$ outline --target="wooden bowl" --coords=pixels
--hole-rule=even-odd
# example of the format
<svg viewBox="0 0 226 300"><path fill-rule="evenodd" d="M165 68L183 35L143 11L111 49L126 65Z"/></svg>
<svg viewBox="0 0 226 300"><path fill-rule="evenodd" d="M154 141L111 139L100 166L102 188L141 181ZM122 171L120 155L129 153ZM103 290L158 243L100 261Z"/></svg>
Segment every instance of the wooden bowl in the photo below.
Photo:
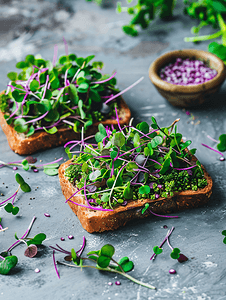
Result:
<svg viewBox="0 0 226 300"><path fill-rule="evenodd" d="M174 106L185 107L189 107L201 105L207 101L211 100L212 96L217 92L223 83L225 79L226 73L226 68L223 61L219 58L213 54L202 50L188 49L182 50L177 50L169 52L161 56L154 61L151 65L149 69L149 77L152 82L161 95L165 98ZM191 58L201 60L207 65L211 68L217 70L217 75L212 79L204 83L199 84L195 85L189 85L185 86L172 84L165 81L160 78L159 73L162 68L175 60L177 58L183 58L181 59Z"/></svg>

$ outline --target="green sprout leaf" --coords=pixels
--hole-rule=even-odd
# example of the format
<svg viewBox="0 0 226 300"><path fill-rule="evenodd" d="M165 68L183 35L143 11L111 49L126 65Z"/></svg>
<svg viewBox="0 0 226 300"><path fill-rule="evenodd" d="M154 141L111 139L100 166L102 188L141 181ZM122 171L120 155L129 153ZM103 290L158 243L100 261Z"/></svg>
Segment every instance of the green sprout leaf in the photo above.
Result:
<svg viewBox="0 0 226 300"><path fill-rule="evenodd" d="M52 168L45 168L45 166L43 171L46 175L53 176L58 175L58 169Z"/></svg>
<svg viewBox="0 0 226 300"><path fill-rule="evenodd" d="M28 246L32 244L37 245L43 244L42 243L46 238L46 234L42 233L38 233L40 234L37 234L34 238L29 240L27 243Z"/></svg>
<svg viewBox="0 0 226 300"><path fill-rule="evenodd" d="M217 145L217 149L222 152L226 151L226 134L223 134L219 136L219 141L220 141Z"/></svg>
<svg viewBox="0 0 226 300"><path fill-rule="evenodd" d="M101 177L101 171L100 170L97 170L93 171L91 174L90 172L89 178L91 181L95 181L100 175Z"/></svg>
<svg viewBox="0 0 226 300"><path fill-rule="evenodd" d="M55 134L58 130L55 126L49 129L46 129L44 126L43 128L47 133L51 134Z"/></svg>
<svg viewBox="0 0 226 300"><path fill-rule="evenodd" d="M13 209L13 205L11 203L7 203L4 207L5 211L9 213L12 213Z"/></svg>
<svg viewBox="0 0 226 300"><path fill-rule="evenodd" d="M143 185L145 186L141 186L139 189L139 193L142 194L146 194L150 193L150 187L147 185Z"/></svg>
<svg viewBox="0 0 226 300"><path fill-rule="evenodd" d="M12 212L13 215L17 215L19 211L19 207L13 207Z"/></svg>
<svg viewBox="0 0 226 300"><path fill-rule="evenodd" d="M110 257L102 255L98 257L97 261L97 265L102 268L106 268L109 266L110 262L110 259L111 261Z"/></svg>
<svg viewBox="0 0 226 300"><path fill-rule="evenodd" d="M22 176L18 173L16 173L15 176L15 178L18 184L21 185L25 182Z"/></svg>
<svg viewBox="0 0 226 300"><path fill-rule="evenodd" d="M121 148L121 147L125 145L125 138L123 134L121 133L123 132L119 132L115 133L112 139L112 144L116 146Z"/></svg>
<svg viewBox="0 0 226 300"><path fill-rule="evenodd" d="M111 193L103 193L103 195L101 197L101 201L106 202L104 203L109 202L110 194Z"/></svg>
<svg viewBox="0 0 226 300"><path fill-rule="evenodd" d="M24 183L20 185L21 190L24 192L30 192L31 190L30 186L25 182Z"/></svg>
<svg viewBox="0 0 226 300"><path fill-rule="evenodd" d="M15 267L18 261L18 258L15 256L7 256L4 260L0 262L0 274L5 275L7 275L10 271L11 269Z"/></svg>
<svg viewBox="0 0 226 300"><path fill-rule="evenodd" d="M115 252L115 250L113 246L109 244L104 245L101 249L101 255L107 256L111 258L114 254Z"/></svg>
<svg viewBox="0 0 226 300"><path fill-rule="evenodd" d="M148 209L150 205L147 203L143 206L145 207L142 209L142 214L144 214L144 212Z"/></svg>
<svg viewBox="0 0 226 300"><path fill-rule="evenodd" d="M125 199L133 199L133 192L130 186L130 182L129 181L126 187L123 192L123 197L124 195Z"/></svg>
<svg viewBox="0 0 226 300"><path fill-rule="evenodd" d="M157 255L162 253L163 249L158 247L159 246L154 246L153 248L153 252Z"/></svg>
<svg viewBox="0 0 226 300"><path fill-rule="evenodd" d="M22 133L26 132L28 128L28 125L24 123L26 123L25 119L21 118L19 118L15 120L14 123L14 128L17 132Z"/></svg>
<svg viewBox="0 0 226 300"><path fill-rule="evenodd" d="M171 253L170 255L172 257L170 258L177 259L180 257L180 249L178 248L174 248Z"/></svg>

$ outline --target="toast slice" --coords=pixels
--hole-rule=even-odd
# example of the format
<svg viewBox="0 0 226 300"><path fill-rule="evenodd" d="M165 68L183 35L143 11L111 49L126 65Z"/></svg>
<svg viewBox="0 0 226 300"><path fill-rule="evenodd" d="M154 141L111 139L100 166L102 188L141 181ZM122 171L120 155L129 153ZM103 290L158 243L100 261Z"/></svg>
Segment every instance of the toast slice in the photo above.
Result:
<svg viewBox="0 0 226 300"><path fill-rule="evenodd" d="M42 130L38 131L31 136L27 137L22 133L17 133L12 125L8 125L4 117L4 115L0 110L0 123L1 127L7 138L10 148L16 153L20 155L29 155L38 151L43 150L50 148L59 146L64 144L68 141L75 139L80 139L81 132L75 132L69 128L61 128L54 134L50 134ZM119 113L120 125L124 125L128 124L131 117L131 113L128 106L122 97L120 97L119 105ZM85 131L85 136L89 136L96 133L98 130L98 124L101 122L96 122ZM117 120L112 119L108 119L100 123L110 126L112 124L117 126Z"/></svg>
<svg viewBox="0 0 226 300"><path fill-rule="evenodd" d="M213 183L211 178L203 166L202 167L204 173L204 177L207 181L207 186L204 188L196 191L190 190L174 193L173 197L159 198L155 200L145 199L129 201L127 205L115 208L114 211L97 211L76 205L69 201L67 203L80 220L82 227L90 233L114 230L124 225L128 222L135 219L140 219L148 216L152 213L147 210L142 215L142 210L145 204L148 203L150 210L154 213L163 215L165 214L174 213L180 210L193 208L201 206L208 202L212 192L212 187ZM68 180L63 174L71 162L70 160L60 166L59 171L59 179L62 191L66 199L72 196L77 190ZM78 195L71 198L72 201L80 204L86 205L86 201L82 195L78 193ZM193 160L197 160L195 156L193 156Z"/></svg>

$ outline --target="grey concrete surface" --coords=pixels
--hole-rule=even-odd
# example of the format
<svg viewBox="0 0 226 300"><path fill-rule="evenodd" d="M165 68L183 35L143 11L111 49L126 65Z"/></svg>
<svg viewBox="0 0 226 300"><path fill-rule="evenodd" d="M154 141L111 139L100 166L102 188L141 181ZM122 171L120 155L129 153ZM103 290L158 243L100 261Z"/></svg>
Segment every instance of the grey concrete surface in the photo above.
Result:
<svg viewBox="0 0 226 300"><path fill-rule="evenodd" d="M15 70L15 63L25 57L28 53L34 54L41 53L45 59L52 59L54 44L58 44L60 55L64 53L63 37L67 40L70 52L83 56L95 54L97 60L102 60L105 64L105 72L117 71L118 87L122 90L144 75L144 80L136 87L125 94L124 98L128 104L136 122L143 121L151 122L151 116L155 116L161 126L170 124L177 118L181 119L178 127L184 138L192 140L199 159L213 178L214 184L213 192L209 204L201 208L179 212L179 219L165 219L152 216L145 220L133 222L115 231L98 234L90 234L85 231L65 201L60 188L57 176L49 177L42 172L36 173L19 170L20 174L28 181L32 188L30 193L19 193L17 204L20 209L18 216L13 216L0 209L3 227L9 227L5 232L0 232L0 251L7 249L15 240L14 236L15 232L20 236L24 233L34 215L37 218L31 231L30 237L42 231L47 234L47 239L39 249L37 257L31 259L24 256L25 245L21 244L11 252L18 256L19 262L11 274L6 276L0 275L0 299L6 300L19 299L63 299L68 300L99 299L112 300L116 299L141 300L151 299L221 300L226 299L226 271L225 267L226 247L223 243L222 230L226 229L226 198L225 194L226 184L226 162L220 162L218 154L202 147L201 142L215 147L215 143L208 139L207 134L217 139L219 135L226 132L226 106L225 102L226 82L218 95L207 105L189 111L196 117L193 124L183 109L173 107L158 94L148 77L148 67L160 54L174 49L193 48L206 50L207 46L206 42L200 44L184 43L183 38L191 35L190 28L197 23L182 14L183 6L181 2L177 3L173 20L167 23L158 20L148 29L135 38L124 35L120 27L129 20L127 14L115 14L115 3L105 10L94 3L88 3L83 0L49 1L30 0L12 1L0 1L0 90L5 89L8 81L6 76L7 72ZM125 255L134 261L135 267L131 275L138 279L156 286L157 290L153 291L135 284L123 278L93 270L85 269L81 270L59 266L60 280L56 275L52 259L52 251L48 246L58 244L67 250L80 248L83 235L87 241L86 252L97 249L109 242L116 248L115 259ZM172 245L179 248L190 259L183 265L170 259L170 250L166 244L163 252L154 262L150 261L153 246L160 244L167 232L163 225L176 226L171 238ZM17 187L14 177L15 173L11 168L0 168L0 190L0 201L13 194ZM10 150L5 136L0 128L0 160L10 162L21 158ZM34 154L38 161L48 162L62 156L67 159L63 146ZM109 286L108 282L113 282L117 280L121 282L121 286ZM178 272L171 276L168 271L172 267ZM73 241L66 238L70 234L74 235ZM63 256L59 253L56 258L63 261ZM50 213L50 218L45 218L44 213ZM35 268L40 268L40 273L34 273ZM204 28L203 33L208 33L208 29ZM65 237L65 241L60 241L60 237Z"/></svg>

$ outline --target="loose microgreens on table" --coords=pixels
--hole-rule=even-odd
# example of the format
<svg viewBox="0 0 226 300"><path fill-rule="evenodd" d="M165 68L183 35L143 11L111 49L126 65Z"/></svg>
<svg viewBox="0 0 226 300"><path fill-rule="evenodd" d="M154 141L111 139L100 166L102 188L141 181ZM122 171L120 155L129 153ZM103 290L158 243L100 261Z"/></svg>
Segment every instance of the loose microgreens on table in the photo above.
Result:
<svg viewBox="0 0 226 300"><path fill-rule="evenodd" d="M7 76L11 80L6 91L0 95L0 109L3 113L8 124L13 124L15 130L19 133L24 133L27 137L33 135L36 131L44 130L50 134L56 133L59 127L71 128L76 132L80 131L83 126L85 130L95 122L102 121L106 119L114 118L114 108L118 106L121 94L139 83L141 79L120 93L116 86L115 73L111 75L107 74L103 75L100 70L104 67L102 62L96 61L90 64L90 62L96 56L92 55L85 58L78 57L74 54L68 54L68 46L64 39L66 55L61 56L57 61L57 48L55 48L53 62L49 60L45 60L39 55L27 55L25 61L17 62L16 67L23 70L18 74L15 72L10 72Z"/></svg>
<svg viewBox="0 0 226 300"><path fill-rule="evenodd" d="M26 244L27 248L25 251L24 255L28 257L34 257L37 253L37 246L35 245L40 245L45 240L46 236L44 233L37 234L34 238L27 238L28 235L31 229L36 218L35 216L34 216L28 228L21 238L18 238L16 234L15 233L15 238L18 240L10 246L7 250L0 253L0 259L2 260L0 263L0 274L5 275L9 273L11 269L15 267L18 261L17 257L13 255L11 255L11 251L18 245L22 242Z"/></svg>
<svg viewBox="0 0 226 300"><path fill-rule="evenodd" d="M223 134L219 136L219 141L218 141L214 139L208 135L206 136L210 139L216 143L217 143L217 148L218 150L215 149L207 145L202 143L201 145L221 155L220 160L220 161L224 161L225 159L224 155L220 152L225 152L226 150L226 134Z"/></svg>
<svg viewBox="0 0 226 300"><path fill-rule="evenodd" d="M69 251L65 250L58 245L55 247L50 246L53 250L53 260L55 269L58 277L60 278L60 276L56 266L55 255L55 251L58 251L67 255L65 258L66 261L70 261L74 264L70 264L63 262L56 261L57 263L71 267L84 268L91 268L96 269L100 271L105 271L113 273L119 274L136 283L143 286L151 289L155 289L155 287L149 284L144 283L138 280L127 274L127 273L133 269L134 265L132 261L127 257L122 257L118 262L113 259L113 256L115 252L115 248L109 244L104 245L100 250L90 251L87 255L87 257L81 257L83 251L85 247L85 237L83 237L83 244L80 250L76 251L73 248ZM91 262L96 263L96 266L90 265L84 265L83 262Z"/></svg>
<svg viewBox="0 0 226 300"><path fill-rule="evenodd" d="M156 256L162 253L163 251L163 249L161 248L166 241L167 241L168 245L172 251L170 255L170 256L172 259L176 259L181 263L186 261L189 259L186 256L181 253L179 248L174 248L170 245L169 238L169 237L172 233L174 229L174 227L172 227L172 229L168 231L168 232L165 238L159 247L158 246L154 246L153 249L154 254L152 256L150 259L150 260L154 260Z"/></svg>
<svg viewBox="0 0 226 300"><path fill-rule="evenodd" d="M129 200L149 199L155 200L161 197L167 198L173 196L174 192L178 192L189 189L194 191L207 185L207 181L203 176L203 172L200 162L192 160L192 156L197 149L185 150L191 143L191 141L182 142L182 134L178 133L176 124L179 120L174 121L169 127L160 127L153 116L151 127L145 122L141 122L135 127L131 124L122 128L121 127L117 116L119 131L113 128L105 127L101 124L98 125L99 131L95 136L97 145L88 143L86 138L82 138L81 141L73 141L69 142L65 145L66 151L72 159L70 164L65 171L65 175L71 183L79 189L66 201L70 201L77 205L96 210L111 210L121 205L126 205ZM80 192L83 194L86 201L86 205L75 203L71 198ZM73 152L73 148L78 145L82 148L78 151ZM75 153L79 153L78 157L77 155L71 156Z"/></svg>
<svg viewBox="0 0 226 300"><path fill-rule="evenodd" d="M15 206L14 205L15 200L18 193L20 189L24 192L26 193L31 191L31 189L29 185L25 182L22 176L18 173L16 173L15 178L17 182L19 185L18 189L16 191L12 196L0 203L0 207L4 207L5 211L14 215L16 215L19 211L19 207ZM12 199L12 201L11 203L7 203L7 202Z"/></svg>
<svg viewBox="0 0 226 300"><path fill-rule="evenodd" d="M39 168L40 169L43 168L44 173L50 176L58 175L58 169L60 165L57 163L63 159L63 157L60 158L52 162L36 165L34 164L37 162L37 158L33 158L32 156L29 156L25 158L25 159L13 162L10 162L6 163L2 161L0 161L0 168L6 166L11 167L9 166L13 166L13 169L16 170L18 169L18 166L20 166L26 171L30 170L31 169L35 172L37 172Z"/></svg>

